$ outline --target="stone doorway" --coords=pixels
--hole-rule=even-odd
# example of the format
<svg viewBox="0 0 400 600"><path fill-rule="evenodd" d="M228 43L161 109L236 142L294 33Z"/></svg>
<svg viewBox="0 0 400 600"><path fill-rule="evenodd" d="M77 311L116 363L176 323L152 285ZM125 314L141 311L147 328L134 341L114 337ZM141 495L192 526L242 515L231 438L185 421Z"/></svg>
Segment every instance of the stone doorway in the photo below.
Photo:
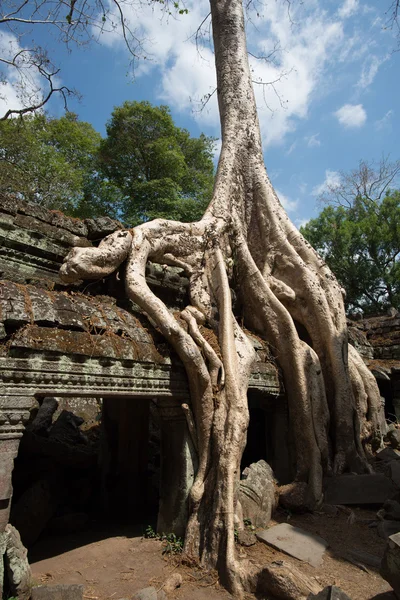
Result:
<svg viewBox="0 0 400 600"><path fill-rule="evenodd" d="M28 423L21 440L13 474L14 493L10 521L20 531L23 542L35 556L38 541L47 539L45 555L52 549L51 536L57 548L63 545L62 537L95 529L97 523L120 527L120 531L134 531L137 536L143 534L148 524L161 533L174 533L180 537L184 534L188 511L188 495L194 479L197 459L179 399L114 395L97 399L101 409L95 427L98 431L93 442L93 428L90 432L91 440L82 442L80 428L75 426L76 437L68 442L67 435L60 439L51 433L67 412L69 421L81 414L79 398L57 398L64 411L52 410L42 435ZM47 397L42 401L42 407L57 403L55 398ZM58 419L52 422L54 412ZM88 401L83 397L81 405ZM88 429L82 435L88 437ZM73 405L75 414L69 410Z"/></svg>
<svg viewBox="0 0 400 600"><path fill-rule="evenodd" d="M241 473L247 466L260 460L264 460L271 466L278 481L282 485L292 480L292 469L290 459L290 439L286 398L282 395L274 396L250 389L248 393L249 423L247 434L247 443L243 455L241 465Z"/></svg>

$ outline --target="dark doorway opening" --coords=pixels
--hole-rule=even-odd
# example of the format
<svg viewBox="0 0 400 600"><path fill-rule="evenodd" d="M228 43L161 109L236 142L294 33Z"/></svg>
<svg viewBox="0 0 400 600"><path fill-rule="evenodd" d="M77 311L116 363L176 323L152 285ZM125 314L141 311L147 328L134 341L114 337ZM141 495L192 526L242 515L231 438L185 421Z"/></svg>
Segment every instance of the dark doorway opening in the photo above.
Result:
<svg viewBox="0 0 400 600"><path fill-rule="evenodd" d="M111 519L128 523L156 523L159 501L160 461L160 429L156 403L147 399L127 397L119 398L103 398L102 435L101 439L100 460L103 505L106 513Z"/></svg>
<svg viewBox="0 0 400 600"><path fill-rule="evenodd" d="M35 429L35 410L21 441L13 472L13 496L10 521L18 528L32 563L93 541L120 535L142 535L147 525L156 523L159 500L160 437L155 404L147 399L128 397L93 399L92 410L84 412L88 398L57 398L57 408L45 427ZM51 398L41 402L51 404Z"/></svg>
<svg viewBox="0 0 400 600"><path fill-rule="evenodd" d="M379 390L381 395L385 400L385 416L387 420L393 422L397 421L400 415L396 415L396 412L393 400L393 396L392 381L380 378L376 380L378 385Z"/></svg>
<svg viewBox="0 0 400 600"><path fill-rule="evenodd" d="M264 460L272 467L275 476L281 485L292 481L292 468L290 460L290 439L286 400L285 396L271 396L267 394L251 390L248 393L248 402L250 419L247 434L247 441L241 461L241 473L249 465L260 460Z"/></svg>

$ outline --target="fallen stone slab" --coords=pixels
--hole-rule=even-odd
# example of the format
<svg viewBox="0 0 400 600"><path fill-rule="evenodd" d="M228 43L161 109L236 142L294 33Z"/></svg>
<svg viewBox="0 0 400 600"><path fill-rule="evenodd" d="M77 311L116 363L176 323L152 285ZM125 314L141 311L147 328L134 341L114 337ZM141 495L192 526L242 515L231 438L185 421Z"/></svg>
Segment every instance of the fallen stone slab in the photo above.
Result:
<svg viewBox="0 0 400 600"><path fill-rule="evenodd" d="M31 600L83 600L83 585L79 584L57 584L59 585L45 586L37 586L32 588Z"/></svg>
<svg viewBox="0 0 400 600"><path fill-rule="evenodd" d="M325 493L324 500L326 504L341 505L347 505L382 504L392 495L396 492L396 487L391 479L382 474L373 474L353 475L349 474L330 477L325 479Z"/></svg>
<svg viewBox="0 0 400 600"><path fill-rule="evenodd" d="M387 542L383 559L381 565L380 574L392 587L397 598L400 598L400 533L393 534L395 535L390 536Z"/></svg>
<svg viewBox="0 0 400 600"><path fill-rule="evenodd" d="M392 520L386 520L379 522L377 530L378 534L381 538L386 539L395 534L400 533L400 522Z"/></svg>
<svg viewBox="0 0 400 600"><path fill-rule="evenodd" d="M266 530L260 531L256 535L259 540L300 560L308 563L315 567L321 566L323 555L329 544L322 538L312 534L302 529L283 523Z"/></svg>
<svg viewBox="0 0 400 600"><path fill-rule="evenodd" d="M387 462L389 462L393 460L399 460L400 458L400 453L399 451L388 447L381 450L376 453L376 457L380 460Z"/></svg>
<svg viewBox="0 0 400 600"><path fill-rule="evenodd" d="M266 594L282 600L305 600L309 598L311 594L316 594L322 589L313 578L301 572L298 568L283 561L275 561L262 568L262 570L253 577L254 583L253 590L257 595L262 594L262 598Z"/></svg>
<svg viewBox="0 0 400 600"><path fill-rule="evenodd" d="M390 477L395 484L396 486L400 488L400 461L396 460L394 460L389 463L389 473Z"/></svg>
<svg viewBox="0 0 400 600"><path fill-rule="evenodd" d="M336 586L327 586L320 592L316 595L310 595L308 600L351 600L349 596L343 592L344 591Z"/></svg>
<svg viewBox="0 0 400 600"><path fill-rule="evenodd" d="M369 566L379 570L381 562L381 557L369 553L364 551L351 549L340 552L340 556L349 562L358 565Z"/></svg>

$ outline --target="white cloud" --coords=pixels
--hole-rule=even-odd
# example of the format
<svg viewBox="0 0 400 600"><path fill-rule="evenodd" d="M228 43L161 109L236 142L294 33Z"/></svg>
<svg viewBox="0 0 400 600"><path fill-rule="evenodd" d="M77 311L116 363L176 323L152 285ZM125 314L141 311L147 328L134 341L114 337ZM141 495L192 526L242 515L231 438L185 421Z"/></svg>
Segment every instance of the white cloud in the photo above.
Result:
<svg viewBox="0 0 400 600"><path fill-rule="evenodd" d="M359 81L357 83L357 88L365 89L370 86L373 82L376 76L381 65L388 60L389 56L385 56L381 58L375 55L372 55L365 60L362 69Z"/></svg>
<svg viewBox="0 0 400 600"><path fill-rule="evenodd" d="M324 3L319 0L305 3L293 3L290 21L285 2L269 2L267 10L256 13L256 7L250 9L248 41L252 54L269 54L278 42L280 48L273 61L266 62L250 58L253 80L276 83L272 85L254 85L264 147L284 143L288 133L296 131L299 121L309 118L311 104L317 97L327 93L336 83L332 74L344 64L364 60L371 48L357 23L350 35L344 29L344 19L360 9L358 0L345 0L333 16L323 9ZM207 0L185 0L189 13L175 17L165 15L159 3L142 3L141 11L134 11L132 5L125 8L126 17L137 29L138 38L147 40L149 60L139 63L137 77L153 72L157 74L158 86L156 90L159 99L186 114L191 113L198 123L218 135L219 121L217 95L213 94L205 109L199 111L199 100L215 90L216 80L213 54L208 36L195 40L196 30L210 9ZM346 104L336 115L343 125L357 127L365 122L366 115L361 105L356 105L352 116L343 114ZM376 75L377 64L381 59L368 59L363 68L360 84L365 85ZM121 36L114 32L103 35L102 40L111 46L123 47ZM310 147L318 147L319 138L311 136L307 142ZM289 155L296 147L292 144L288 151Z"/></svg>
<svg viewBox="0 0 400 600"><path fill-rule="evenodd" d="M279 198L281 203L287 212L292 212L296 210L298 205L298 201L296 200L292 200L287 196L277 189L276 192Z"/></svg>
<svg viewBox="0 0 400 600"><path fill-rule="evenodd" d="M39 103L42 97L41 90L41 78L39 72L31 63L31 54L21 46L17 37L11 33L2 31L0 34L0 56L6 61L15 62L18 68L10 66L5 63L0 63L0 117L4 115L9 109L18 110Z"/></svg>
<svg viewBox="0 0 400 600"><path fill-rule="evenodd" d="M294 142L293 142L289 148L286 153L286 155L290 155L295 149L297 145L297 141L296 141Z"/></svg>
<svg viewBox="0 0 400 600"><path fill-rule="evenodd" d="M328 66L340 48L343 32L342 23L333 21L315 4L302 12L301 17L296 22L296 15L292 14L296 27L289 21L285 3L275 2L268 4L268 11L258 19L254 16L258 31L252 29L248 38L258 45L256 52L264 54L270 52L276 43L280 44L282 51L277 58L277 64L261 62L253 58L250 62L254 79L268 82L280 79L274 86L255 86L255 91L263 140L265 145L282 143L285 135L295 130L299 119L308 118L310 103L319 91L318 87Z"/></svg>
<svg viewBox="0 0 400 600"><path fill-rule="evenodd" d="M394 114L394 112L391 108L381 119L375 121L374 126L377 131L391 130L392 126L392 122L391 121Z"/></svg>
<svg viewBox="0 0 400 600"><path fill-rule="evenodd" d="M336 171L330 170L325 170L325 180L320 184L314 187L312 191L312 196L318 196L326 191L334 189L340 187L340 173Z"/></svg>
<svg viewBox="0 0 400 600"><path fill-rule="evenodd" d="M359 8L359 0L345 0L341 7L339 8L338 13L339 17L343 19L347 18L353 15Z"/></svg>
<svg viewBox="0 0 400 600"><path fill-rule="evenodd" d="M295 28L289 18L285 3L270 3L265 14L253 15L257 27L250 30L248 37L251 51L255 54L269 52L278 41L282 50L276 54L276 63L251 59L254 81L276 82L273 86L254 85L264 146L282 143L286 134L296 129L298 120L307 118L310 104L327 67L340 50L343 36L342 24L338 21L332 21L325 12L318 8L318 2L295 8L291 18L296 20L296 10L302 11ZM217 132L219 125L218 107L215 93L203 111L192 111L198 108L197 101L215 89L216 81L214 59L208 39L195 41L194 34L209 10L208 2L204 0L187 0L186 5L190 13L175 18L163 16L161 5L146 6L143 2L143 10L136 12L126 6L126 18L137 25L138 37L148 40L150 47L149 60L136 71L138 76L156 68L160 71L158 97L180 111L193 113L194 118L201 124L213 127ZM115 32L101 37L109 46L122 45L121 37Z"/></svg>
<svg viewBox="0 0 400 600"><path fill-rule="evenodd" d="M306 143L307 141L307 146L311 148L321 146L321 141L317 138L319 138L319 133L315 134L305 138Z"/></svg>
<svg viewBox="0 0 400 600"><path fill-rule="evenodd" d="M362 104L352 105L354 104L345 104L339 109L334 113L340 124L346 128L357 128L362 127L365 123L367 119L367 114Z"/></svg>

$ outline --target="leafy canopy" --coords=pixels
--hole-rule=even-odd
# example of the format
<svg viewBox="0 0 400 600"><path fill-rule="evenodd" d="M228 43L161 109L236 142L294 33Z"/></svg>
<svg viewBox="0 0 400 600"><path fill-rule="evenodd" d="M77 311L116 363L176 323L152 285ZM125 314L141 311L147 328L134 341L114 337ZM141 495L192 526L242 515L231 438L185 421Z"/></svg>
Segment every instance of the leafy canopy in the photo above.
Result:
<svg viewBox="0 0 400 600"><path fill-rule="evenodd" d="M374 200L361 196L356 197L349 207L341 206L326 206L316 219L311 220L299 230L304 236L324 258L346 291L346 306L348 310L361 309L367 314L383 312L390 305L400 310L400 190L388 191L382 198Z"/></svg>
<svg viewBox="0 0 400 600"><path fill-rule="evenodd" d="M121 215L123 220L132 226L159 217L189 222L200 218L211 199L214 179L213 152L214 140L202 134L199 138L192 138L187 130L175 126L169 108L165 106L154 107L147 101L141 102L125 102L122 106L115 108L107 125L107 137L101 144L99 163L102 174L120 189L124 196Z"/></svg>
<svg viewBox="0 0 400 600"><path fill-rule="evenodd" d="M90 216L82 214L85 204L91 198L93 216L104 213L108 210L115 213L117 191L113 190L112 206L107 206L105 189L111 185L99 179L96 162L102 136L88 123L79 121L74 113L68 113L59 119L52 119L42 114L37 114L18 119L11 119L0 122L0 191L4 193L12 193L27 201L35 202L52 209L58 209L77 216Z"/></svg>

